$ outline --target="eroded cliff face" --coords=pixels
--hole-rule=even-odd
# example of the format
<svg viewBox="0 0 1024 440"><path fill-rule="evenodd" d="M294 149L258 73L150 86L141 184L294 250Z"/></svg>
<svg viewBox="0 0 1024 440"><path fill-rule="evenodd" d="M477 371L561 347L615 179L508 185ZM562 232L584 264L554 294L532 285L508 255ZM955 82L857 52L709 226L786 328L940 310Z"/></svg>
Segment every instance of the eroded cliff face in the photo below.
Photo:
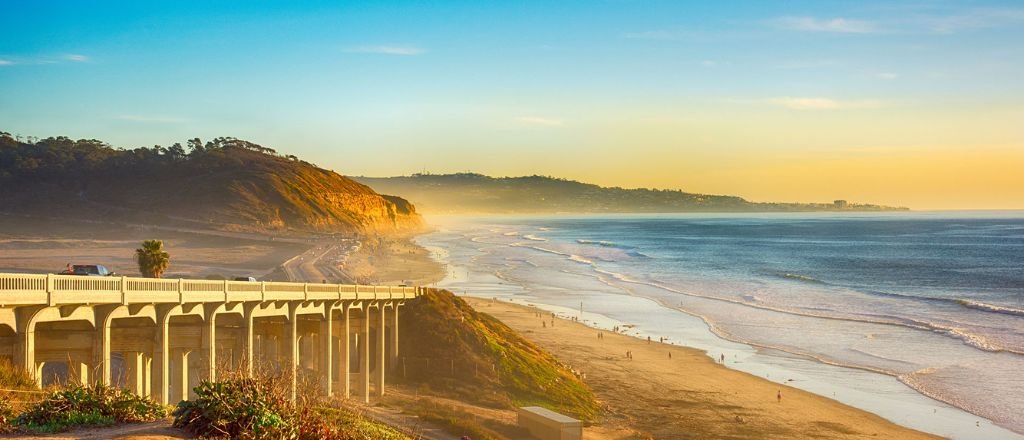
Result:
<svg viewBox="0 0 1024 440"><path fill-rule="evenodd" d="M215 205L209 207L221 221L244 228L289 229L350 233L407 233L417 231L424 227L424 222L411 203L399 197L381 195L369 188L335 172L318 168L310 164L272 157L246 162L244 169L226 173L232 182L227 193L218 198L239 201L230 204L230 210Z"/></svg>

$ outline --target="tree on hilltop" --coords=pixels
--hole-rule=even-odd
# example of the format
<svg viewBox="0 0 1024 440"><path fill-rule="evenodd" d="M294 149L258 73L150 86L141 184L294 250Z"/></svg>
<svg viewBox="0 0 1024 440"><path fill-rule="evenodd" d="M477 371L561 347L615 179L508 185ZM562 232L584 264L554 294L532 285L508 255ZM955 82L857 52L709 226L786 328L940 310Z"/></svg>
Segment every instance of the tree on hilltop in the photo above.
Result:
<svg viewBox="0 0 1024 440"><path fill-rule="evenodd" d="M147 240L142 243L142 247L137 249L135 254L139 269L144 277L153 278L160 278L169 266L169 254L164 250L162 240Z"/></svg>

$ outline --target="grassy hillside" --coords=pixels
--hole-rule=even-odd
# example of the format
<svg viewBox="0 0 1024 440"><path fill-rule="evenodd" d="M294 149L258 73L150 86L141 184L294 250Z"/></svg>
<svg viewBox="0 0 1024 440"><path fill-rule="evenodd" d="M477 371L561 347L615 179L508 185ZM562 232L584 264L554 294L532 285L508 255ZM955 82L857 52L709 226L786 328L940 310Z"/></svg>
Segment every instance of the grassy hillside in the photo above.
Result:
<svg viewBox="0 0 1024 440"><path fill-rule="evenodd" d="M541 176L508 177L498 178L470 173L443 175L416 174L409 176L380 178L353 177L379 191L403 195L425 212L440 213L661 213L684 212L754 212L777 211L875 211L901 209L875 205L847 203L843 201L824 203L756 203L734 196L687 193L679 190L633 189L606 187L574 181Z"/></svg>
<svg viewBox="0 0 1024 440"><path fill-rule="evenodd" d="M197 139L189 141L189 153L179 143L168 147L116 149L98 140L72 140L65 137L49 138L32 142L22 142L0 132L0 200L3 212L83 219L118 219L126 222L201 225L237 230L302 230L328 232L377 232L416 229L423 225L412 204L399 197L383 196L366 186L336 173L249 142L230 138L219 138L204 144Z"/></svg>
<svg viewBox="0 0 1024 440"><path fill-rule="evenodd" d="M475 403L503 407L538 405L592 421L598 413L598 406L590 389L566 366L549 353L538 347L490 315L477 312L464 301L447 291L432 290L403 308L403 324L400 328L403 354L405 358L404 382L427 387L433 391Z"/></svg>

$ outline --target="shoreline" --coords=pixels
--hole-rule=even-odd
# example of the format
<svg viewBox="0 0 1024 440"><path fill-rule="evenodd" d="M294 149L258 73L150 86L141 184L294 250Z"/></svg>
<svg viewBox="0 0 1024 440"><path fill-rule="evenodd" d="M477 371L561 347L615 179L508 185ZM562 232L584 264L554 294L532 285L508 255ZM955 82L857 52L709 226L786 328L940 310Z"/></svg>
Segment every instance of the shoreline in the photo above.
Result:
<svg viewBox="0 0 1024 440"><path fill-rule="evenodd" d="M654 320L649 316L617 310L610 315L600 317L605 321L639 324L637 335L670 336L687 346L713 353L724 349L743 358L735 368L775 382L788 375L800 377L794 385L825 398L834 398L846 405L875 414L899 425L953 438L996 438L1019 439L1024 437L987 419L973 414L922 393L893 376L821 362L799 354L791 354L724 338L716 333L706 321L697 315L645 296L616 295L610 302L606 295L578 292L566 297L535 297L529 289L484 271L475 272L466 267L453 265L454 260L442 244L420 238L416 242L430 249L437 260L447 264L448 274L438 286L458 293L487 298L514 298L521 303L535 303L547 310L576 315L580 299L606 307L609 302L631 304L625 308L635 307L637 303L649 302L655 305L643 307L646 313L661 313L661 320ZM591 309L584 317L595 316ZM611 325L598 325L607 329ZM674 337L682 333L687 337Z"/></svg>
<svg viewBox="0 0 1024 440"><path fill-rule="evenodd" d="M559 317L554 325L540 324L553 312L508 301L462 296L478 311L490 314L586 374L586 380L607 408L603 420L588 429L588 433L601 438L620 438L615 434L636 430L657 438L685 432L694 438L711 437L805 437L823 436L830 438L940 438L889 421L873 413L852 407L826 397L784 384L779 384L750 373L729 368L713 360L701 349L659 342L655 337L650 342L634 335L605 331L602 338L596 337L597 329L588 325ZM625 357L625 350L632 353L632 360ZM776 394L780 389L783 397L778 402Z"/></svg>

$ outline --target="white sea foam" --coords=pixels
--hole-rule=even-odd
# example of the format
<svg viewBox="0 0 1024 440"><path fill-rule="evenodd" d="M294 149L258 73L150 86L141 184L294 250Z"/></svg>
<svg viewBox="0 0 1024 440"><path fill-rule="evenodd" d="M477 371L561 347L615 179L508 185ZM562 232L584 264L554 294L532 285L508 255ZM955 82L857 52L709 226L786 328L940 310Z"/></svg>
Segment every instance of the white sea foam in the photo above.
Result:
<svg viewBox="0 0 1024 440"><path fill-rule="evenodd" d="M994 305L971 300L959 300L958 302L962 305L969 308L995 313L1019 316L1024 316L1024 309L1020 309L1011 307Z"/></svg>

